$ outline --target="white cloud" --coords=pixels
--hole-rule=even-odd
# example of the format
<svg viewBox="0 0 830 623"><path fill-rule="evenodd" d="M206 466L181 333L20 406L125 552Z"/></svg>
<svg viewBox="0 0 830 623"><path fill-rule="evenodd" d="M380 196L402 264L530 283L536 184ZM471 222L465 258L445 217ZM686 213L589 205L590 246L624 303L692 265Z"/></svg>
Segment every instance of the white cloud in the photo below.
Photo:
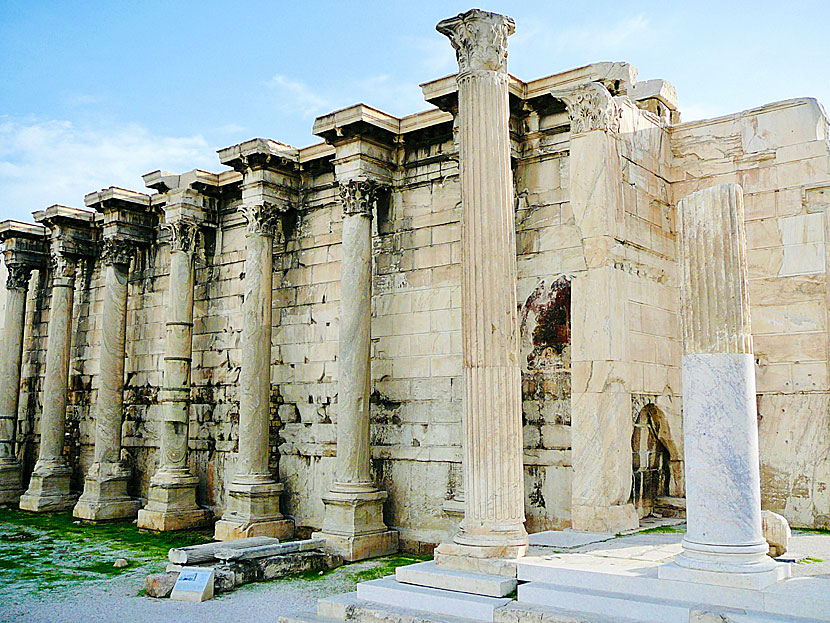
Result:
<svg viewBox="0 0 830 623"><path fill-rule="evenodd" d="M182 172L198 167L214 170L218 168L215 151L201 135L175 137L155 135L139 124L116 125L108 123L93 127L77 125L63 120L20 119L0 116L0 221L9 218L31 221L31 213L57 203L82 207L84 194L111 185L144 191L141 174L158 169Z"/></svg>
<svg viewBox="0 0 830 623"><path fill-rule="evenodd" d="M276 89L283 96L278 99L278 105L287 112L298 113L306 119L330 111L331 107L329 100L316 92L304 82L296 80L277 74L267 83Z"/></svg>

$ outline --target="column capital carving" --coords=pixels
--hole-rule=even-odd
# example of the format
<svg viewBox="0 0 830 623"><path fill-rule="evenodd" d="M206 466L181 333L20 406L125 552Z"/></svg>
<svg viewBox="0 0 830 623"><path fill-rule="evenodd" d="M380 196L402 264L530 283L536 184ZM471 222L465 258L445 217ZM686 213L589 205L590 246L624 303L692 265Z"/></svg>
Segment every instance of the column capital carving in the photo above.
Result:
<svg viewBox="0 0 830 623"><path fill-rule="evenodd" d="M178 220L163 226L170 232L170 238L169 242L171 252L174 251L184 252L191 256L196 252L200 232L199 225L191 221L185 220Z"/></svg>
<svg viewBox="0 0 830 623"><path fill-rule="evenodd" d="M279 217L284 211L275 204L265 202L256 205L244 204L238 208L246 220L248 233L254 233L267 236L282 236L282 231L281 222Z"/></svg>
<svg viewBox="0 0 830 623"><path fill-rule="evenodd" d="M606 87L598 82L590 82L566 91L552 91L551 95L555 98L563 101L567 108L571 124L571 134L583 133L594 130L619 131L622 114L622 109L617 103Z"/></svg>
<svg viewBox="0 0 830 623"><path fill-rule="evenodd" d="M49 262L52 274L53 285L61 285L70 286L74 283L76 267L76 261L74 257L58 251L53 250L50 256Z"/></svg>
<svg viewBox="0 0 830 623"><path fill-rule="evenodd" d="M357 179L346 180L338 183L339 196L343 206L343 213L350 215L365 215L371 218L376 207L379 194L389 186L372 179L363 180Z"/></svg>
<svg viewBox="0 0 830 623"><path fill-rule="evenodd" d="M24 264L7 263L7 275L6 288L10 290L15 289L27 290L32 270L32 266Z"/></svg>
<svg viewBox="0 0 830 623"><path fill-rule="evenodd" d="M131 241L113 238L104 238L101 258L105 265L124 265L128 266L135 254L136 249L136 245Z"/></svg>
<svg viewBox="0 0 830 623"><path fill-rule="evenodd" d="M443 20L437 24L436 30L450 39L451 44L455 48L459 69L459 77L466 73L478 71L491 71L507 73L507 38L515 32L515 21L510 17L477 9L473 9L454 17Z"/></svg>

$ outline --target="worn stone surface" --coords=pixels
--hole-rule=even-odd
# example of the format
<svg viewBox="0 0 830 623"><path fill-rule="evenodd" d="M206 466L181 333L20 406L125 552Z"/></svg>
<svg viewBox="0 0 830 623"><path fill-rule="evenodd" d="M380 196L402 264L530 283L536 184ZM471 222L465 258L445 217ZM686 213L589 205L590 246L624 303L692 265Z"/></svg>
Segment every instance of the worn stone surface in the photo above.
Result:
<svg viewBox="0 0 830 623"><path fill-rule="evenodd" d="M145 579L145 591L148 596L156 598L165 598L169 597L178 578L180 572L167 572L148 575Z"/></svg>
<svg viewBox="0 0 830 623"><path fill-rule="evenodd" d="M769 547L769 555L773 557L777 557L782 555L788 551L788 545L790 537L792 536L789 524L785 517L767 510L763 510L761 514L763 536Z"/></svg>

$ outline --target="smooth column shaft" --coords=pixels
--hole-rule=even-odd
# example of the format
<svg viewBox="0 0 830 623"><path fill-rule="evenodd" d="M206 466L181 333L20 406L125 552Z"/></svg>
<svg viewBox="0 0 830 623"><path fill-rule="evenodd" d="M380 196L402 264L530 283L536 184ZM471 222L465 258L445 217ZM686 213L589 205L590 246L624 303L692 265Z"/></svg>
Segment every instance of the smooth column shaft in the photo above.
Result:
<svg viewBox="0 0 830 623"><path fill-rule="evenodd" d="M6 289L6 304L2 346L0 354L0 464L7 462L16 462L14 450L16 425L20 386L27 289L15 287Z"/></svg>
<svg viewBox="0 0 830 623"><path fill-rule="evenodd" d="M102 315L102 344L100 360L100 377L95 414L95 436L94 463L120 463L123 404L126 322L128 283L128 265L114 263L106 264L105 273L104 296Z"/></svg>
<svg viewBox="0 0 830 623"><path fill-rule="evenodd" d="M370 471L370 417L369 402L371 369L370 364L371 283L372 271L371 232L371 218L369 214L344 214L342 247L343 251L340 312L338 408L336 489L373 489Z"/></svg>
<svg viewBox="0 0 830 623"><path fill-rule="evenodd" d="M271 334L272 308L272 236L257 232L249 232L246 241L247 256L245 262L245 296L243 304L242 363L239 382L240 391L238 474L271 479L268 467L270 394Z"/></svg>
<svg viewBox="0 0 830 623"><path fill-rule="evenodd" d="M186 461L188 436L193 315L193 286L194 278L191 254L181 250L171 250L167 314L167 326L164 383L165 390L164 415L161 434L161 451L160 470L187 470Z"/></svg>
<svg viewBox="0 0 830 623"><path fill-rule="evenodd" d="M65 463L63 456L69 371L72 313L74 294L74 279L56 276L53 282L51 304L48 327L45 375L42 394L43 408L40 421L40 443L38 463Z"/></svg>

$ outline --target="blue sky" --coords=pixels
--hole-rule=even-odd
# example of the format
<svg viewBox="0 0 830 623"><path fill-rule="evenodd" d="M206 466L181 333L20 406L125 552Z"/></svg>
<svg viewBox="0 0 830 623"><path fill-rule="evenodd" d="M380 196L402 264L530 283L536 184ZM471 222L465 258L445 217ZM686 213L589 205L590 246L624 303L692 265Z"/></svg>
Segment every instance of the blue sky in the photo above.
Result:
<svg viewBox="0 0 830 623"><path fill-rule="evenodd" d="M197 167L219 171L215 150L259 135L300 146L317 142L310 130L315 116L361 101L400 116L427 109L417 84L453 72L456 64L450 44L433 29L439 20L475 6L468 1L366 2L347 1L154 1L64 2L0 0L0 218L30 219L31 212L55 203L81 206L83 194L113 184L144 191L140 175L159 168L179 172ZM510 39L509 71L526 81L599 60L628 61L639 69L640 79L663 78L677 86L684 120L717 116L792 97L814 96L830 107L830 1L752 2L622 2L538 1L493 1L477 5L515 18L518 32Z"/></svg>

